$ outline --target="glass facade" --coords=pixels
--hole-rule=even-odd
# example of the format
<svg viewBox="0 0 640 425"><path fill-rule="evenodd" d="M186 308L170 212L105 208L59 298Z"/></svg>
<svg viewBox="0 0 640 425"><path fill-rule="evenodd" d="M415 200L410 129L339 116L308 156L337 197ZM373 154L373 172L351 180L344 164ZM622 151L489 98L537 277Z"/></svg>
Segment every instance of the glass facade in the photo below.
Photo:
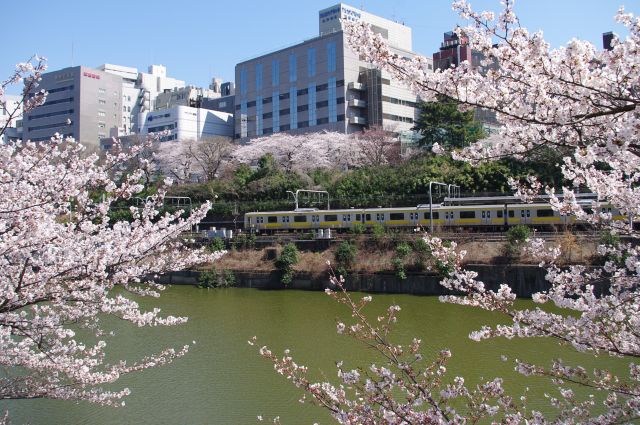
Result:
<svg viewBox="0 0 640 425"><path fill-rule="evenodd" d="M263 108L262 97L258 96L256 100L256 135L262 135L263 131L263 115L262 117L263 112Z"/></svg>
<svg viewBox="0 0 640 425"><path fill-rule="evenodd" d="M273 60L272 61L272 69L271 67L272 75L272 86L277 86L280 84L279 71L280 73L279 60L275 59Z"/></svg>
<svg viewBox="0 0 640 425"><path fill-rule="evenodd" d="M241 117L240 121L241 125L241 129L240 133L241 137L246 137L248 136L247 127L247 103L248 102L245 101L241 102L241 107L240 109L241 113Z"/></svg>
<svg viewBox="0 0 640 425"><path fill-rule="evenodd" d="M297 128L297 91L295 86L290 87L290 128L293 129Z"/></svg>
<svg viewBox="0 0 640 425"><path fill-rule="evenodd" d="M309 48L307 51L307 59L308 77L312 77L316 75L316 49L314 48Z"/></svg>
<svg viewBox="0 0 640 425"><path fill-rule="evenodd" d="M327 72L331 73L336 71L336 42L332 42L327 44Z"/></svg>
<svg viewBox="0 0 640 425"><path fill-rule="evenodd" d="M272 115L273 113L272 122L273 132L278 132L280 128L280 124L279 107L280 109L279 100L279 93L278 91L274 91L272 95Z"/></svg>
<svg viewBox="0 0 640 425"><path fill-rule="evenodd" d="M296 57L293 53L289 55L289 82L295 82L297 79L297 69Z"/></svg>
<svg viewBox="0 0 640 425"><path fill-rule="evenodd" d="M256 74L256 91L260 91L262 89L263 77L263 68L262 64L258 63L260 64L256 64L256 70L255 68Z"/></svg>
<svg viewBox="0 0 640 425"><path fill-rule="evenodd" d="M308 102L309 126L313 126L316 125L317 114L316 113L316 88L315 83L310 83L308 87Z"/></svg>
<svg viewBox="0 0 640 425"><path fill-rule="evenodd" d="M328 81L328 100L329 118L329 122L334 123L332 122L337 122L337 108L336 85L336 77L331 77Z"/></svg>
<svg viewBox="0 0 640 425"><path fill-rule="evenodd" d="M247 69L244 67L240 69L240 92L242 95L246 95L248 90L247 83Z"/></svg>

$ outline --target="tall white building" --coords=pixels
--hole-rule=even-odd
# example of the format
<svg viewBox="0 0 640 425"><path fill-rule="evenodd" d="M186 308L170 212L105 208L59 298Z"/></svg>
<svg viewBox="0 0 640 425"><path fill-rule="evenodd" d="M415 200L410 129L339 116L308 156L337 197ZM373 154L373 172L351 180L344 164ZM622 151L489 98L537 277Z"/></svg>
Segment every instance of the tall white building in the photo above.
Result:
<svg viewBox="0 0 640 425"><path fill-rule="evenodd" d="M10 140L22 139L22 126L23 110L21 100L22 102L22 96L16 95L4 95L4 101L0 105L0 129L5 128L4 132L0 136L0 144Z"/></svg>

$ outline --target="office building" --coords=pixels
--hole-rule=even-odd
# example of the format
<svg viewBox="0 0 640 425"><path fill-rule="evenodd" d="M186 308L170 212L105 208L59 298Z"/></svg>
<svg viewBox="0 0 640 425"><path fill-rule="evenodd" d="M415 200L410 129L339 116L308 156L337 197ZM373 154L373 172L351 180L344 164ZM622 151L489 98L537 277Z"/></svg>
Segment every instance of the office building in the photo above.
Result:
<svg viewBox="0 0 640 425"><path fill-rule="evenodd" d="M142 124L140 134L156 133L165 131L169 131L170 134L162 137L161 141L178 140L201 140L210 137L220 136L233 137L233 115L228 113L200 108L196 108L187 106L178 105L169 108L165 108L154 111L141 113L141 122Z"/></svg>
<svg viewBox="0 0 640 425"><path fill-rule="evenodd" d="M50 139L55 133L74 138L91 149L98 149L99 139L108 135L110 128L119 126L122 121L122 77L84 66L75 66L43 74L39 86L36 90L46 90L48 94L44 104L24 114L23 123L23 140L45 141Z"/></svg>
<svg viewBox="0 0 640 425"><path fill-rule="evenodd" d="M237 64L235 70L236 86L235 109L235 137L245 140L281 131L296 133L327 130L348 133L360 132L364 127L379 126L397 132L410 130L417 115L417 96L383 72L360 60L356 54L349 49L342 29L343 21L364 21L372 25L373 30L385 38L394 52L407 58L413 58L411 29L404 25L368 13L344 4L340 4L319 11L319 36L287 48L275 51Z"/></svg>

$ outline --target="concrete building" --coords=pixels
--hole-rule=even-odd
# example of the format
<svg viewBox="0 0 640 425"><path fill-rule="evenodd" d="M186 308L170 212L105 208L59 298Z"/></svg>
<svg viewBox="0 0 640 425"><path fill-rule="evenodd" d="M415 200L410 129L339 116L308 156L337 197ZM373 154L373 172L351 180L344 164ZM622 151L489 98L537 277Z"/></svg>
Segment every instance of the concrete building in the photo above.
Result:
<svg viewBox="0 0 640 425"><path fill-rule="evenodd" d="M111 64L103 64L98 67L99 70L122 77L122 123L118 127L116 136L140 132L140 126L139 117L141 113L150 111L154 109L156 101L158 95L165 92L179 89L185 87L185 82L174 78L167 77L166 67L159 65L151 65L148 69L148 73L139 72L137 68Z"/></svg>
<svg viewBox="0 0 640 425"><path fill-rule="evenodd" d="M141 114L141 121L142 125L140 134L156 133L169 130L170 134L162 138L161 141L176 140L201 140L209 137L220 136L233 137L233 115L228 113L179 105L150 112L145 112Z"/></svg>
<svg viewBox="0 0 640 425"><path fill-rule="evenodd" d="M445 32L443 41L438 52L433 53L433 64L435 69L446 69L452 66L456 66L465 61L471 61L474 66L480 66L480 61L482 60L482 56L478 51L473 51L469 45L467 38L461 38L453 31Z"/></svg>
<svg viewBox="0 0 640 425"><path fill-rule="evenodd" d="M5 129L0 136L0 144L12 140L22 139L22 121L23 115L22 100L22 96L16 95L5 95L4 100L0 105L0 129Z"/></svg>
<svg viewBox="0 0 640 425"><path fill-rule="evenodd" d="M48 93L46 101L43 105L24 114L23 123L23 140L47 141L57 132L67 137L73 137L90 148L98 148L100 138L108 136L110 128L119 126L122 122L122 102L123 80L121 76L82 66L75 66L43 74L38 90L45 89Z"/></svg>
<svg viewBox="0 0 640 425"><path fill-rule="evenodd" d="M352 21L361 20L371 24L373 29L386 39L395 53L408 58L413 58L411 29L403 25L368 13L344 4L340 4L319 11L319 36L287 48L236 64L235 138L248 139L282 131L297 133L326 130L347 133L357 132L368 126L379 126L398 132L410 130L417 115L417 96L392 79L385 73L360 60L348 47L342 28L342 20Z"/></svg>

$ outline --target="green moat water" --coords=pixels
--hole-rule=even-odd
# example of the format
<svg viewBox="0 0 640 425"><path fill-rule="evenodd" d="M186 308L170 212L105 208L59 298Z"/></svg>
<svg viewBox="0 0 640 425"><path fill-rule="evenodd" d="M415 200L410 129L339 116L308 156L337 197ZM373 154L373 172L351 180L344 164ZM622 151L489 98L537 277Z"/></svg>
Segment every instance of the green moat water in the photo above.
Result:
<svg viewBox="0 0 640 425"><path fill-rule="evenodd" d="M110 356L134 360L168 346L180 347L195 342L188 355L169 365L126 376L114 388L129 387L133 394L126 399L126 407L117 409L64 401L40 400L0 402L0 410L9 409L13 424L254 424L258 415L269 417L279 416L284 424L332 423L331 419L321 408L297 403L302 393L274 371L271 365L257 354L258 347L248 346L247 339L256 334L259 345L267 344L276 354L289 347L297 362L309 366L313 377L336 382L335 361L344 360L347 367L381 362L356 342L335 332L335 319L349 321L348 312L322 292L287 291L263 291L252 289L227 289L209 290L192 287L170 287L157 299L143 299L143 305L161 307L164 313L189 317L188 324L167 328L141 329L116 321L108 324L118 333L109 343ZM425 355L433 354L443 348L449 348L453 354L449 367L449 378L462 374L470 383L499 376L505 377L506 387L518 395L529 387L529 407L545 411L548 405L542 394L554 391L549 381L541 378L526 378L513 371L513 358L536 360L546 365L557 356L568 362L579 363L589 368L610 367L623 374L629 361L602 356L597 358L576 352L547 339L510 340L500 339L476 343L466 337L482 324L495 324L502 320L498 315L471 308L439 303L438 298L406 295L375 295L368 315L373 318L391 303L401 305L396 340L405 343L415 336L423 340ZM533 304L529 301L521 301L522 308ZM510 361L503 362L500 355L506 355ZM365 294L353 293L357 298Z"/></svg>

